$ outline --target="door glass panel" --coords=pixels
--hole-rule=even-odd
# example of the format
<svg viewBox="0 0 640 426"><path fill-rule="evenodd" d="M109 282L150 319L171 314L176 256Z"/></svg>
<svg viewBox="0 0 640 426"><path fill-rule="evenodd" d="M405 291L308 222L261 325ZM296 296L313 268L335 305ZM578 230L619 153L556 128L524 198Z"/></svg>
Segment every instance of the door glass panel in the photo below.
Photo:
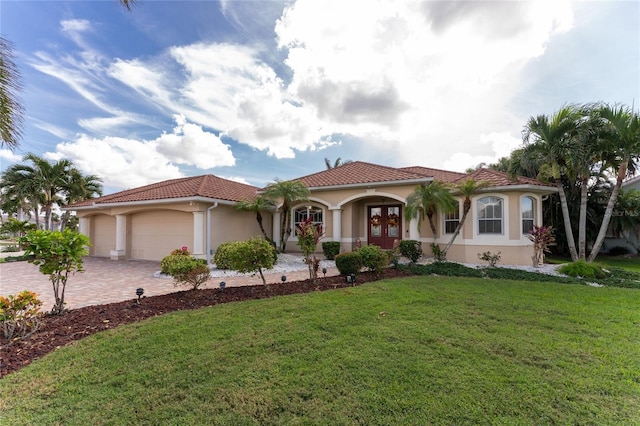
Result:
<svg viewBox="0 0 640 426"><path fill-rule="evenodd" d="M382 209L378 207L370 208L370 220L369 218L370 226L370 233L372 237L382 237Z"/></svg>
<svg viewBox="0 0 640 426"><path fill-rule="evenodd" d="M399 226L400 222L399 211L399 207L387 207L387 219L386 223L387 227L387 236L394 238L398 237L399 233Z"/></svg>

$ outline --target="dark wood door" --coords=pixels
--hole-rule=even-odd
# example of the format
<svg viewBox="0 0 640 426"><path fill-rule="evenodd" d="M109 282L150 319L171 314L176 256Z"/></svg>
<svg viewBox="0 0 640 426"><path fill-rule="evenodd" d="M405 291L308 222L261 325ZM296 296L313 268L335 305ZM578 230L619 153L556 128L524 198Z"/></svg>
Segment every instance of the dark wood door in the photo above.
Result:
<svg viewBox="0 0 640 426"><path fill-rule="evenodd" d="M401 232L402 226L401 205L384 205L382 206L370 206L368 209L368 243L372 245L376 245L384 249L392 249L395 240L400 240L402 236Z"/></svg>

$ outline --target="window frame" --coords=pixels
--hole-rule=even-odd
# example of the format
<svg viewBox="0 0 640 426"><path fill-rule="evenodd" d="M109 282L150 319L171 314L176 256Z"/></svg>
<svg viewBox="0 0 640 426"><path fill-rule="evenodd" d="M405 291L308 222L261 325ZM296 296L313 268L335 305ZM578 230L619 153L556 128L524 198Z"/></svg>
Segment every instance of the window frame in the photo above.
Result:
<svg viewBox="0 0 640 426"><path fill-rule="evenodd" d="M485 195L475 200L475 204L477 212L476 222L478 235L485 236L500 236L505 235L505 201L503 197L495 195ZM499 223L500 228L499 232L492 231L488 232L486 231L488 222L493 222L491 228L494 229L496 223ZM485 216L487 211L487 207L492 207L492 213L491 217L486 217L482 217L481 212L485 212ZM500 213L499 218L495 216L496 203L500 208ZM483 202L487 199L492 200L488 202Z"/></svg>
<svg viewBox="0 0 640 426"><path fill-rule="evenodd" d="M312 210L315 214L320 214L320 221L314 220L313 223L315 225L320 225L324 228L324 222L325 216L324 211L325 209L321 206L311 204L296 206L292 211L292 218L291 222L292 230L292 236L297 236L297 232L298 226L301 222L307 218ZM300 219L299 221L298 212L303 209L306 213L305 217Z"/></svg>
<svg viewBox="0 0 640 426"><path fill-rule="evenodd" d="M535 226L537 213L536 215L537 199L530 195L522 195L520 201L520 219L521 235L525 236L529 235L529 230ZM525 212L523 202L524 204L525 200L531 201L531 218L525 218ZM525 227L525 220L532 223L530 227Z"/></svg>
<svg viewBox="0 0 640 426"><path fill-rule="evenodd" d="M457 226L461 219L461 215L460 208L461 204L459 200L455 200L457 206L450 212L443 212L443 234L448 235L452 235L457 227ZM449 224L455 224L450 232L448 231L447 226ZM450 215L456 216L451 218Z"/></svg>

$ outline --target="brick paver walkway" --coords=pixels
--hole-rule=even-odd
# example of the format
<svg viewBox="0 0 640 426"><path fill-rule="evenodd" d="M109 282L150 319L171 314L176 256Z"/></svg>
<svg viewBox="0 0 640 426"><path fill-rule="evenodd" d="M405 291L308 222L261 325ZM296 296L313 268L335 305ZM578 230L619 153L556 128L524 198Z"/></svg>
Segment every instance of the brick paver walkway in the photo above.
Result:
<svg viewBox="0 0 640 426"><path fill-rule="evenodd" d="M68 310L85 306L103 304L136 298L136 289L142 286L145 295L150 296L170 293L187 289L187 287L175 287L171 278L155 278L153 274L160 270L160 263L152 261L138 261L130 260L114 261L104 258L87 257L84 261L85 272L77 273L69 278L65 294L65 300ZM25 290L35 291L43 302L42 311L49 311L54 303L53 289L48 277L40 273L37 266L26 262L0 263L0 295L6 296ZM210 279L203 288L218 288L220 281L225 281L227 286L256 285L263 284L259 276L227 276ZM307 270L285 272L288 281L305 279L309 276ZM266 274L267 283L279 283L283 272ZM338 275L337 268L328 268L327 275Z"/></svg>

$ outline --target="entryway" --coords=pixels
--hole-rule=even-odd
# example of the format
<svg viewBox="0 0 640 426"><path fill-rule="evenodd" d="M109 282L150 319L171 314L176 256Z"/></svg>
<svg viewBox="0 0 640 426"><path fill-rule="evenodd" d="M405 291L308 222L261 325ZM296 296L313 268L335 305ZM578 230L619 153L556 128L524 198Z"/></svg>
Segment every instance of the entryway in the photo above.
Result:
<svg viewBox="0 0 640 426"><path fill-rule="evenodd" d="M394 241L401 239L402 220L401 211L401 205L381 205L377 206L369 206L368 211L368 243L371 245L376 245L384 249L389 249L393 248Z"/></svg>

